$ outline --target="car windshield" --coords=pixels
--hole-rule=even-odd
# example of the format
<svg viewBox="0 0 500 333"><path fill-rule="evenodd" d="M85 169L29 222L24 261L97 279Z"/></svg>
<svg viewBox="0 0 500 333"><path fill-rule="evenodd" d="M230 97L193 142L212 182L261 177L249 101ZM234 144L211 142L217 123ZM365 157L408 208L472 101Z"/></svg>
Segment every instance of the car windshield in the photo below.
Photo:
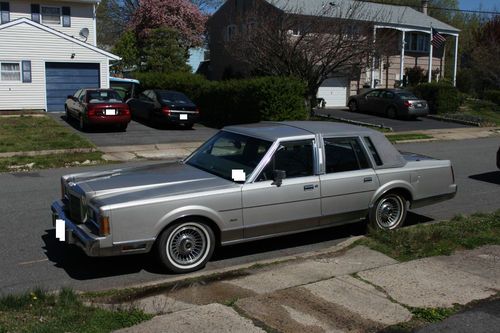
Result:
<svg viewBox="0 0 500 333"><path fill-rule="evenodd" d="M240 181L246 180L256 167L272 145L272 142L259 139L252 137L224 131L221 131L202 146L188 159L187 164L229 180ZM236 175L242 175L242 178L233 178Z"/></svg>
<svg viewBox="0 0 500 333"><path fill-rule="evenodd" d="M121 96L120 98L119 94L112 90L100 90L98 91L88 91L88 102L91 103L104 103L102 102L111 103L121 103L122 101Z"/></svg>
<svg viewBox="0 0 500 333"><path fill-rule="evenodd" d="M418 99L413 93L409 92L399 92L398 91L397 96L399 96L399 98L404 99Z"/></svg>
<svg viewBox="0 0 500 333"><path fill-rule="evenodd" d="M176 92L159 92L158 94L161 100L166 103L188 104L193 104L193 102L187 97L184 94Z"/></svg>

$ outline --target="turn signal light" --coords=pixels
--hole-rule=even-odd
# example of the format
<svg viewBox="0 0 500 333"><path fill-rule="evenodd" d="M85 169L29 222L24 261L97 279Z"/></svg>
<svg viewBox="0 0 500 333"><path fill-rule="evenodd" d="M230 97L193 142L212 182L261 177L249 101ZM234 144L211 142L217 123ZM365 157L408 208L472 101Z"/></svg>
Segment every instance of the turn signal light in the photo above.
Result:
<svg viewBox="0 0 500 333"><path fill-rule="evenodd" d="M107 216L101 216L100 220L99 231L100 236L106 236L110 234L110 230L109 217Z"/></svg>

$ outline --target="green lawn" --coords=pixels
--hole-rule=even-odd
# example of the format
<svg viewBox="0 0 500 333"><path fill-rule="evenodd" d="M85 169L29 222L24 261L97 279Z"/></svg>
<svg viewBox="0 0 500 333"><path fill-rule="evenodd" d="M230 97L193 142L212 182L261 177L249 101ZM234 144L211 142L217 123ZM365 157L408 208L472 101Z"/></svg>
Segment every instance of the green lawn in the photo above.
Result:
<svg viewBox="0 0 500 333"><path fill-rule="evenodd" d="M54 120L47 116L24 116L11 116L13 117L4 116L0 117L0 152L33 151L57 149L80 148L91 148L95 146L92 143L69 129L59 124Z"/></svg>
<svg viewBox="0 0 500 333"><path fill-rule="evenodd" d="M21 156L5 158L0 158L0 172L4 172L29 171L35 169L41 169L77 166L88 160L88 164L83 165L93 165L107 163L109 162L102 160L102 152L90 152L88 153L54 154L35 156Z"/></svg>
<svg viewBox="0 0 500 333"><path fill-rule="evenodd" d="M98 333L111 332L118 329L132 326L153 317L138 310L114 311L101 309L84 305L72 290L63 289L59 295L48 294L39 290L31 292L18 296L7 296L0 298L0 333L14 332L39 333L77 332L82 333Z"/></svg>
<svg viewBox="0 0 500 333"><path fill-rule="evenodd" d="M500 106L492 102L488 101L471 99L467 99L464 104L460 109L459 114L464 115L469 115L473 117L477 117L481 118L481 122L483 126L500 126Z"/></svg>
<svg viewBox="0 0 500 333"><path fill-rule="evenodd" d="M365 245L373 249L381 252L400 261L406 261L426 257L440 255L449 255L457 250L464 249L472 249L483 245L494 244L500 245L500 210L495 213L487 214L476 214L466 217L462 216L458 216L449 221L446 221L434 224L418 225L391 231L373 230L370 231L367 238L357 241L355 245Z"/></svg>
<svg viewBox="0 0 500 333"><path fill-rule="evenodd" d="M433 137L429 135L425 134L417 133L410 133L406 134L390 134L386 135L387 139L393 143L400 141L413 140L432 139Z"/></svg>

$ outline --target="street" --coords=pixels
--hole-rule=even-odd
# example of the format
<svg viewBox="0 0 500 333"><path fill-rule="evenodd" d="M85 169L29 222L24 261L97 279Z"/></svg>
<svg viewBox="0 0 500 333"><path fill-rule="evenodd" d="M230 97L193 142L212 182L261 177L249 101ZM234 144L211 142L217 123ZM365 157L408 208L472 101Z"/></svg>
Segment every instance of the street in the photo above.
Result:
<svg viewBox="0 0 500 333"><path fill-rule="evenodd" d="M59 177L63 174L91 169L76 168L72 169L56 169L14 174L0 174L0 250L2 254L0 261L0 294L19 292L36 287L51 289L70 287L79 290L97 290L121 287L144 282L148 282L166 278L168 274L158 268L152 256L137 256L106 258L88 258L79 249L59 243L55 238L50 216L50 203L60 196ZM496 138L407 144L398 145L397 149L419 153L439 158L452 160L459 189L456 197L452 200L412 211L408 216L408 225L450 218L459 213L488 212L500 209L500 172L495 165L495 156L500 140ZM225 267L256 260L300 253L332 245L349 236L361 233L358 225L347 226L225 247L217 250L215 256L205 269ZM113 165L96 167L100 169L113 168ZM136 162L135 165L153 162Z"/></svg>

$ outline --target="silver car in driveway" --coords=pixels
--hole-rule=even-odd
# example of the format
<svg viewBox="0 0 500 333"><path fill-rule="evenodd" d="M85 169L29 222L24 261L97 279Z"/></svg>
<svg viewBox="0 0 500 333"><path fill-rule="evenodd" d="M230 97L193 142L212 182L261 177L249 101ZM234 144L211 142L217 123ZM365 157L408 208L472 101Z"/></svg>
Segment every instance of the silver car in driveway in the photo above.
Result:
<svg viewBox="0 0 500 333"><path fill-rule="evenodd" d="M382 229L393 229L403 225L408 209L452 198L457 190L450 161L434 159L419 155L398 152L382 133L351 125L319 122L297 122L263 123L226 127L208 141L182 162L100 172L88 172L63 176L61 180L61 199L52 204L54 225L64 221L66 242L80 246L88 256L104 256L156 252L164 266L175 272L186 272L202 268L210 258L215 246L231 244L365 220Z"/></svg>

